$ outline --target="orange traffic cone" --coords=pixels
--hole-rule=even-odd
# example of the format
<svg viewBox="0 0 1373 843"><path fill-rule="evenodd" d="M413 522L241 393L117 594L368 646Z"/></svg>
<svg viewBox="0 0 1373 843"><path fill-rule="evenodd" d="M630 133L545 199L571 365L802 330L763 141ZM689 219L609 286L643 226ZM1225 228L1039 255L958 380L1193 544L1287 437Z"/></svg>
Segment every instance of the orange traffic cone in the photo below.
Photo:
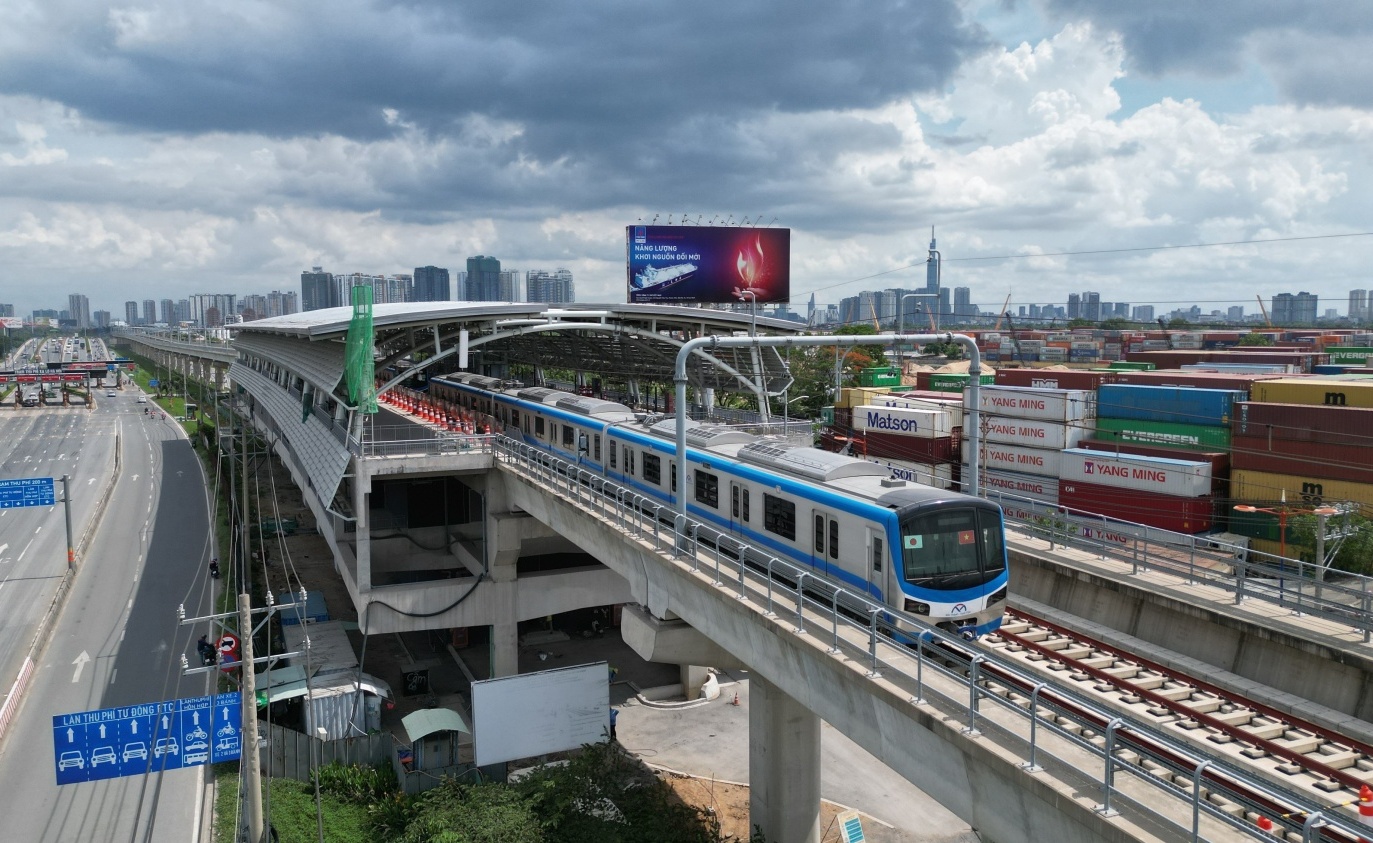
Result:
<svg viewBox="0 0 1373 843"><path fill-rule="evenodd" d="M737 691L736 691L730 704L736 707L740 705L740 701L739 696Z"/></svg>

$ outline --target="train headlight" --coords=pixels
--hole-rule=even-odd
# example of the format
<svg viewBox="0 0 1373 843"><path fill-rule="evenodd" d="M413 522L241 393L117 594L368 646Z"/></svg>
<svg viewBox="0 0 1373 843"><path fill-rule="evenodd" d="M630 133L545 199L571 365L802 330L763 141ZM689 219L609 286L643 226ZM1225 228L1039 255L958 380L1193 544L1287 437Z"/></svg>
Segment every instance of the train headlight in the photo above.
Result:
<svg viewBox="0 0 1373 843"><path fill-rule="evenodd" d="M990 597L988 605L993 605L1006 600L1008 596L1008 587L1002 587Z"/></svg>
<svg viewBox="0 0 1373 843"><path fill-rule="evenodd" d="M930 613L930 606L926 603L909 599L904 600L904 608L906 612L917 615L923 615L928 616Z"/></svg>

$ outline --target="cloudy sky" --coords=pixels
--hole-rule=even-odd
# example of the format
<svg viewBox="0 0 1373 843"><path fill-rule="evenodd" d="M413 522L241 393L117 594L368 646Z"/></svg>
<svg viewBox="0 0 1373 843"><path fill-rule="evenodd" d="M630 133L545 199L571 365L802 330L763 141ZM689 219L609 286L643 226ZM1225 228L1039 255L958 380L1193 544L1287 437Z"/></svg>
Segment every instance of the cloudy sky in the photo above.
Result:
<svg viewBox="0 0 1373 843"><path fill-rule="evenodd" d="M947 286L970 286L980 304L1065 302L1069 291L1100 290L1103 300L1255 310L1254 295L1310 289L1343 313L1348 289L1373 286L1373 235L1373 219L1373 10L1365 0L883 0L753 4L707 0L667 6L611 0L548 4L437 0L150 0L121 6L78 0L0 0L0 299L26 314L80 292L120 316L123 300L298 288L302 268L390 274L429 263L459 269L468 255L497 255L506 267L574 269L580 301L624 300L624 226L642 219L759 221L793 229L792 301L833 301L866 288L921 284L930 226L936 226ZM1143 251L1111 251L1262 240L1281 242Z"/></svg>

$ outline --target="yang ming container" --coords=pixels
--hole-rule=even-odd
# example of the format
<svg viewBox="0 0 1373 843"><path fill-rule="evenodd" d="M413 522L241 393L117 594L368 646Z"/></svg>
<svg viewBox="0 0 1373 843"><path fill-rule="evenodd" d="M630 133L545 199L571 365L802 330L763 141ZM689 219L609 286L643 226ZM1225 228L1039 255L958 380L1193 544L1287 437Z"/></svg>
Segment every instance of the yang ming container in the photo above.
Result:
<svg viewBox="0 0 1373 843"><path fill-rule="evenodd" d="M1020 472L1058 478L1061 451L1016 446L997 443L983 443L980 449L979 458L979 465L990 471L1003 471ZM964 452L964 463L966 466L971 446L966 446Z"/></svg>
<svg viewBox="0 0 1373 843"><path fill-rule="evenodd" d="M1197 497L1210 495L1212 491L1211 462L1192 462L1124 454L1116 454L1077 448L1063 451L1060 460L1060 482L1073 481L1120 489L1140 491L1182 497Z"/></svg>
<svg viewBox="0 0 1373 843"><path fill-rule="evenodd" d="M1059 481L1054 478L1016 472L1009 472L989 470L983 472L980 487L995 501L999 493L1013 497L1026 498L1049 503L1057 503L1059 491Z"/></svg>
<svg viewBox="0 0 1373 843"><path fill-rule="evenodd" d="M1083 440L1092 436L1095 418L1074 424L1039 420L1003 417L987 414L982 417L981 429L986 441L1057 450L1075 447Z"/></svg>
<svg viewBox="0 0 1373 843"><path fill-rule="evenodd" d="M1214 501L1209 497L1180 497L1064 480L1060 482L1059 505L1074 515L1089 516L1093 514L1150 526L1179 533L1194 534L1210 530L1214 522Z"/></svg>
<svg viewBox="0 0 1373 843"><path fill-rule="evenodd" d="M1098 413L1099 417L1213 426L1229 426L1234 403L1249 397L1243 392L1237 391L1109 384L1098 388Z"/></svg>
<svg viewBox="0 0 1373 843"><path fill-rule="evenodd" d="M1097 417L1097 395L1090 390L1074 390L1040 387L996 386L983 386L979 391L979 410L993 418L1030 419L1064 423L1077 423Z"/></svg>

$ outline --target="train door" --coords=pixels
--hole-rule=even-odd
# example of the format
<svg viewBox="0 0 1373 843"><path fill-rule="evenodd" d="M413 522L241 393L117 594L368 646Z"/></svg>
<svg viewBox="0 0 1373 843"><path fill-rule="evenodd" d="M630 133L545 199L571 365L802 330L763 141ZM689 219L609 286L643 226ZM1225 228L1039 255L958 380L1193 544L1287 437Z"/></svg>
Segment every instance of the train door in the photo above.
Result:
<svg viewBox="0 0 1373 843"><path fill-rule="evenodd" d="M737 533L742 533L751 527L751 508L750 491L748 487L736 481L730 481L730 519L731 529Z"/></svg>
<svg viewBox="0 0 1373 843"><path fill-rule="evenodd" d="M827 573L838 566L839 554L839 536L837 519L828 512L818 509L812 509L812 527L813 539L812 550L813 564L818 570Z"/></svg>
<svg viewBox="0 0 1373 843"><path fill-rule="evenodd" d="M867 580L870 596L882 596L886 594L886 570L888 566L886 560L886 546L885 535L880 529L869 526L867 530Z"/></svg>

